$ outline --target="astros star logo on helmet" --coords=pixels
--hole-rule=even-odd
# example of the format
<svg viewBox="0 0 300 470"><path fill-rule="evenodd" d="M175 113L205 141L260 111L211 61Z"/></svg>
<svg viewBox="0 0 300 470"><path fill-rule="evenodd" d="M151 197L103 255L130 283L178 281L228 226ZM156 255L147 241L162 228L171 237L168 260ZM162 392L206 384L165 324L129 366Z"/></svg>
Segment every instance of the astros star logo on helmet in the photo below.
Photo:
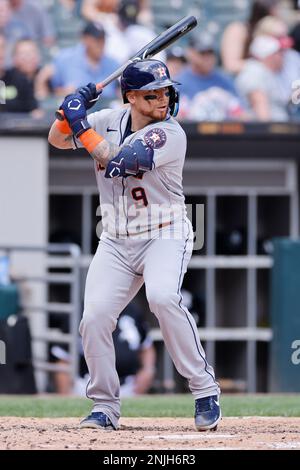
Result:
<svg viewBox="0 0 300 470"><path fill-rule="evenodd" d="M167 76L166 71L164 67L161 66L157 68L157 72L158 72L160 78L166 77Z"/></svg>

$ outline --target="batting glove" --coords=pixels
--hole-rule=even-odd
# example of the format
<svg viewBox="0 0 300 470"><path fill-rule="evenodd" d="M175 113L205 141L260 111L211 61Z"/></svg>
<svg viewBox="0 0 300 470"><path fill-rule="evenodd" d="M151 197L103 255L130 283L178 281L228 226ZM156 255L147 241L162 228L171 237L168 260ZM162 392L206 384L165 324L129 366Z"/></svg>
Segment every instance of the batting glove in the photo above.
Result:
<svg viewBox="0 0 300 470"><path fill-rule="evenodd" d="M60 107L64 112L64 115L69 124L72 131L75 136L78 137L89 129L91 128L87 120L85 104L82 95L78 93L67 95Z"/></svg>
<svg viewBox="0 0 300 470"><path fill-rule="evenodd" d="M87 110L91 108L99 98L102 92L102 90L97 90L97 86L93 83L89 83L89 84L83 87L78 88L76 92L80 94L83 98L85 107Z"/></svg>

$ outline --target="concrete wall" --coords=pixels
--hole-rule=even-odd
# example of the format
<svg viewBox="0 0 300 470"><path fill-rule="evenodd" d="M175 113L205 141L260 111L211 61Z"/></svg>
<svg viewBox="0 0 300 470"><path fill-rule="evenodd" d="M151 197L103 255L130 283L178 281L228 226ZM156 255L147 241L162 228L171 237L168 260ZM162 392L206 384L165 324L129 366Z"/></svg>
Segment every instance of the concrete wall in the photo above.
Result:
<svg viewBox="0 0 300 470"><path fill-rule="evenodd" d="M47 245L48 227L48 150L47 139L40 137L21 138L0 136L0 247L7 246L24 246L28 247L43 246ZM43 276L45 271L44 254L29 252L24 253L14 252L11 257L11 275L16 277ZM45 286L41 283L28 281L20 283L22 302L35 306L39 306L45 303ZM44 313L37 311L28 312L32 336L41 335L46 327L46 318ZM46 348L43 343L34 341L33 348L35 357L46 358ZM43 391L45 384L45 374L40 373L36 375L38 388Z"/></svg>

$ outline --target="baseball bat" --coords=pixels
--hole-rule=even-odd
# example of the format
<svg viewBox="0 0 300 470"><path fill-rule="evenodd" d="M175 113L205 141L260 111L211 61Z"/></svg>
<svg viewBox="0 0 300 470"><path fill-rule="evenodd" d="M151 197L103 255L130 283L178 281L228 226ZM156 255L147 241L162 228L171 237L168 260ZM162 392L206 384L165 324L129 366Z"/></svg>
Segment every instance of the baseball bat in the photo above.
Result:
<svg viewBox="0 0 300 470"><path fill-rule="evenodd" d="M99 91L109 84L121 75L127 66L131 63L138 60L149 59L163 50L192 30L197 24L197 19L193 16L188 16L183 18L165 31L160 34L140 50L131 58L114 72L101 82L96 84L96 87ZM55 114L57 119L64 121L64 115L62 110L57 110Z"/></svg>

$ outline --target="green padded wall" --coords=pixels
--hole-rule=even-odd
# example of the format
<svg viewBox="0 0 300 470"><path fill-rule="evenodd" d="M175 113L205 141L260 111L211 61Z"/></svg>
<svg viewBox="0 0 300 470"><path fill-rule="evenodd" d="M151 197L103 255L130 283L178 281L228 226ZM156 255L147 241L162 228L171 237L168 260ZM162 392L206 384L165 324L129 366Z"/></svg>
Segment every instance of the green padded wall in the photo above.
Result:
<svg viewBox="0 0 300 470"><path fill-rule="evenodd" d="M272 270L271 291L271 318L273 333L273 339L271 345L270 370L270 392L300 392L300 242L285 238L274 240L274 265Z"/></svg>
<svg viewBox="0 0 300 470"><path fill-rule="evenodd" d="M18 313L19 307L19 301L18 288L16 284L12 283L7 285L0 285L0 320L5 319L10 315Z"/></svg>

